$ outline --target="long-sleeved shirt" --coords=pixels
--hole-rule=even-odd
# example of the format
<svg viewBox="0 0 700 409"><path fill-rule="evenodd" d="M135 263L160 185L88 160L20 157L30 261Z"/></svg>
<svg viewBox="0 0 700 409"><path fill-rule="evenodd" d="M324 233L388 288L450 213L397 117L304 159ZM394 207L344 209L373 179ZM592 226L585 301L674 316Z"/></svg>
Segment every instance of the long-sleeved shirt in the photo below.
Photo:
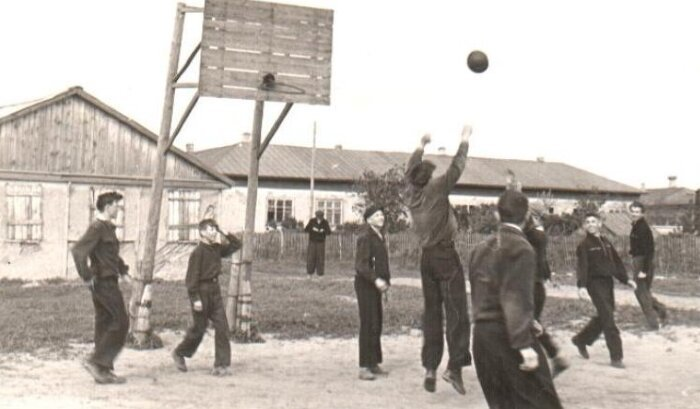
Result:
<svg viewBox="0 0 700 409"><path fill-rule="evenodd" d="M193 302L200 300L199 286L201 282L211 281L221 274L222 266L221 258L229 256L242 247L240 242L232 233L225 236L228 243L224 245L219 243L206 243L202 241L195 247L189 258L187 271L185 281L189 297Z"/></svg>
<svg viewBox="0 0 700 409"><path fill-rule="evenodd" d="M99 278L116 277L128 273L128 267L119 255L119 241L115 233L116 227L111 221L97 220L90 224L87 230L79 240L74 245L71 250L78 273L83 280L88 281L94 278Z"/></svg>
<svg viewBox="0 0 700 409"><path fill-rule="evenodd" d="M602 235L598 236L588 233L577 248L577 283L578 287L586 287L591 279L596 278L614 277L624 284L628 283L628 278L625 267L613 245Z"/></svg>
<svg viewBox="0 0 700 409"><path fill-rule="evenodd" d="M358 276L363 278L372 283L378 278L382 278L390 285L390 275L388 255L386 244L383 238L369 227L362 231L357 240L357 247L355 261L355 269Z"/></svg>
<svg viewBox="0 0 700 409"><path fill-rule="evenodd" d="M536 254L536 264L537 266L535 278L536 282L542 282L551 279L551 270L547 258L547 236L544 230L540 225L536 227L533 227L525 231L526 238L533 248Z"/></svg>
<svg viewBox="0 0 700 409"><path fill-rule="evenodd" d="M324 242L327 235L331 235L331 230L328 221L324 219L319 220L313 217L306 225L305 230L309 235L309 240L316 242Z"/></svg>
<svg viewBox="0 0 700 409"><path fill-rule="evenodd" d="M653 256L655 250L653 234L645 218L641 218L633 223L630 235L630 253L633 257L640 256Z"/></svg>
<svg viewBox="0 0 700 409"><path fill-rule="evenodd" d="M534 281L536 265L535 253L522 231L512 226L501 225L498 232L492 237L476 246L469 256L469 275L471 290L474 321L493 321L504 322L508 333L510 346L516 350L532 346L535 340L533 335L534 311Z"/></svg>
<svg viewBox="0 0 700 409"><path fill-rule="evenodd" d="M454 212L449 201L449 194L459 179L465 168L469 143L463 142L459 147L447 171L442 175L433 178L423 187L416 186L411 179L412 170L422 162L423 149L419 148L413 153L408 162L405 176L411 187L408 204L411 214L414 230L418 237L421 248L431 247L441 242L454 240L458 225Z"/></svg>

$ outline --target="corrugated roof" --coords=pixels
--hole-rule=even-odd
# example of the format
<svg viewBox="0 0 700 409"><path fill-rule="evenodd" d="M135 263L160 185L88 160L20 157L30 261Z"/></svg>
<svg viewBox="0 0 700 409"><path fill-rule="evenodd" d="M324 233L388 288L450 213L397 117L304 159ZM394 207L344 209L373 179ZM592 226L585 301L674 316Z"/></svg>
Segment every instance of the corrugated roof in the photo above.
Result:
<svg viewBox="0 0 700 409"><path fill-rule="evenodd" d="M11 121L16 118L25 115L42 108L47 105L66 98L77 96L101 109L123 123L139 132L142 135L152 140L157 143L158 139L158 135L85 91L79 86L74 86L62 92L43 98L27 102L0 107L0 123ZM213 168L209 166L194 155L184 152L173 146L170 150L170 152L203 171L223 183L229 186L233 186L233 181Z"/></svg>
<svg viewBox="0 0 700 409"><path fill-rule="evenodd" d="M584 192L595 190L601 193L639 194L641 190L562 163L537 161L468 157L466 170L458 182L461 186L499 188L504 187L506 175L510 169L522 183L524 189ZM316 149L315 180L320 181L338 182L356 180L366 169L381 173L395 165L404 166L410 155L406 152L389 152L336 149ZM311 148L285 145L269 145L261 159L259 176L265 179L310 179ZM243 143L195 152L194 154L220 172L234 178L246 177L248 171L249 143ZM437 166L436 172L443 172L450 165L451 155L426 155L425 158L434 161Z"/></svg>
<svg viewBox="0 0 700 409"><path fill-rule="evenodd" d="M647 206L669 206L693 204L695 200L695 192L691 189L680 187L667 187L669 188L649 189L640 196L640 201Z"/></svg>

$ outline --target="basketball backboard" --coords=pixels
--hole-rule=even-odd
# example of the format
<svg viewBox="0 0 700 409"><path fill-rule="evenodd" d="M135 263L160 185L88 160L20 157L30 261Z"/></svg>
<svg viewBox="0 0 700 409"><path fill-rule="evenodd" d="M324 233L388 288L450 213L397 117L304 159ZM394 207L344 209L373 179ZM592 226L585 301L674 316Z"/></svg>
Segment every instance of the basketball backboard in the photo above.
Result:
<svg viewBox="0 0 700 409"><path fill-rule="evenodd" d="M256 1L230 0L205 0L199 90L201 96L206 96L326 105L330 105L330 91L333 11L329 10ZM266 74L266 86L261 85Z"/></svg>

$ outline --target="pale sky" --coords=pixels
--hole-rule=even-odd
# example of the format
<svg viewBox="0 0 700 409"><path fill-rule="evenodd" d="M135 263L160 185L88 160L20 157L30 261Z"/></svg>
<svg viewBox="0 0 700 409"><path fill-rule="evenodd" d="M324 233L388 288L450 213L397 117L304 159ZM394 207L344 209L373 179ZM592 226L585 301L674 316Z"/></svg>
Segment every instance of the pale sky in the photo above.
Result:
<svg viewBox="0 0 700 409"><path fill-rule="evenodd" d="M700 189L700 14L693 1L656 0L516 1L287 0L283 2L335 10L331 106L295 105L272 143L311 146L313 122L318 122L317 147L331 147L339 143L348 149L411 151L425 131L431 131L435 140L429 151L444 146L453 153L463 122L474 125L470 156L556 161L566 163L633 186L666 187L668 175L678 176L678 186ZM77 85L157 133L161 118L165 80L177 0L0 0L0 106L39 98ZM201 149L236 143L251 128L254 102L208 98L201 100L175 144L183 149L187 142ZM182 56L184 60L201 36L201 15L188 14ZM489 55L490 69L482 74L471 73L464 64L469 51L480 48ZM284 104L266 103L264 135ZM178 107L186 105L192 91L177 91ZM198 63L190 67L189 80L197 79ZM192 0L188 5L203 6L203 0Z"/></svg>

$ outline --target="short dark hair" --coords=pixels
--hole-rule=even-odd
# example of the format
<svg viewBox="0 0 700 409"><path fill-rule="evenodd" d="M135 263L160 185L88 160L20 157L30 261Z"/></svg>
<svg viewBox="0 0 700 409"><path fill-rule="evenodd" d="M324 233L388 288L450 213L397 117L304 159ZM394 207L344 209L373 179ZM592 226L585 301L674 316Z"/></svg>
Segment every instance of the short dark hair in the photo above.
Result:
<svg viewBox="0 0 700 409"><path fill-rule="evenodd" d="M584 216L584 220L590 217L593 217L599 220L601 219L601 217L599 213L590 211L588 212L586 212Z"/></svg>
<svg viewBox="0 0 700 409"><path fill-rule="evenodd" d="M363 214L363 217L366 222L370 217L374 214L379 211L380 211L385 214L383 207L376 205L371 205L366 208L366 209Z"/></svg>
<svg viewBox="0 0 700 409"><path fill-rule="evenodd" d="M324 216L324 212L322 210L318 210L315 212L315 216L319 217L323 217Z"/></svg>
<svg viewBox="0 0 700 409"><path fill-rule="evenodd" d="M103 212L105 207L113 203L118 202L123 199L123 195L114 191L110 191L112 192L108 192L100 194L97 199L96 205L97 211Z"/></svg>
<svg viewBox="0 0 700 409"><path fill-rule="evenodd" d="M412 168L409 173L411 183L416 186L421 187L425 186L430 180L435 169L436 169L436 165L432 161L428 160L425 160L420 163Z"/></svg>
<svg viewBox="0 0 700 409"><path fill-rule="evenodd" d="M645 207L641 202L637 201L634 201L630 204L629 209L635 208L635 207L640 209L643 214L645 211Z"/></svg>
<svg viewBox="0 0 700 409"><path fill-rule="evenodd" d="M528 209L528 199L523 193L513 190L508 190L501 194L498 200L497 207L501 222L519 224L524 222Z"/></svg>
<svg viewBox="0 0 700 409"><path fill-rule="evenodd" d="M208 218L204 219L199 222L198 227L200 231L204 230L209 226L211 226L218 230L218 225L216 221L214 219Z"/></svg>

